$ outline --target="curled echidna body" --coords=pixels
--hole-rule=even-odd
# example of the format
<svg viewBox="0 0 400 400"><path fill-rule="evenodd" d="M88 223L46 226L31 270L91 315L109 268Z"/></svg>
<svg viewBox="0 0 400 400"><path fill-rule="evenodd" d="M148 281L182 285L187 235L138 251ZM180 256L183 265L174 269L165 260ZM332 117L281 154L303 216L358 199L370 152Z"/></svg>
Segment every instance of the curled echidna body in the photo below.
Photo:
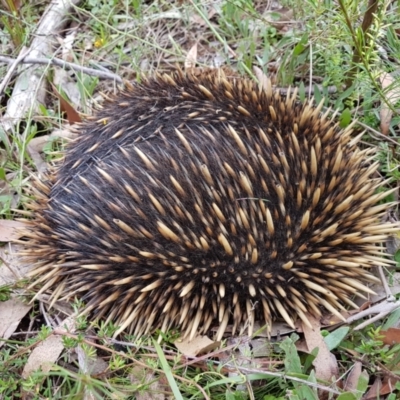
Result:
<svg viewBox="0 0 400 400"><path fill-rule="evenodd" d="M230 77L222 71L194 75L180 72L169 75L160 75L130 87L105 103L101 110L77 128L77 136L67 149L64 158L47 181L36 184L37 200L31 204L33 212L27 252L35 263L35 285L42 285L40 292L50 290L54 299L79 297L86 302L87 311L113 321L137 335L158 328L178 327L186 337L206 332L213 323L219 326L217 337L221 337L231 320L234 333L241 323L247 323L251 330L255 320L270 324L275 317L283 317L290 326L298 316L307 323L307 312L318 316L322 307L336 313L346 305L354 306L351 296L370 291L365 284L376 279L368 269L382 262L381 246L393 226L380 221L388 205L378 203L386 194L374 194L383 182L374 175L378 165L370 160L370 151L359 149L349 130L342 130L317 108L297 103L294 96L282 97L271 90L262 90L250 80Z"/></svg>

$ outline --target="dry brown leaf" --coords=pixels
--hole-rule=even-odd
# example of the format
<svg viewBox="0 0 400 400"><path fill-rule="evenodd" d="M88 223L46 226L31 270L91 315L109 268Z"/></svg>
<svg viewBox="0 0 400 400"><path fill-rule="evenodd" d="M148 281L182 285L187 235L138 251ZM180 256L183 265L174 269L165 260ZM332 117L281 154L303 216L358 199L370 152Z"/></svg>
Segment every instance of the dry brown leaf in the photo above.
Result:
<svg viewBox="0 0 400 400"><path fill-rule="evenodd" d="M73 124L77 122L81 122L81 118L79 114L69 102L63 98L63 97L58 91L55 85L51 84L53 90L58 98L60 102L61 110L65 112L66 113L67 119L70 124ZM64 89L65 91L65 86Z"/></svg>
<svg viewBox="0 0 400 400"><path fill-rule="evenodd" d="M184 65L186 70L188 69L195 68L197 61L197 50L198 46L197 43L195 43L188 52L186 56Z"/></svg>
<svg viewBox="0 0 400 400"><path fill-rule="evenodd" d="M400 98L400 86L397 80L388 73L383 73L379 78L383 89L384 89L387 101L393 106ZM381 123L380 124L381 133L385 135L389 134L390 123L392 119L393 112L385 102L382 102L380 114ZM385 90L390 87L392 89Z"/></svg>
<svg viewBox="0 0 400 400"><path fill-rule="evenodd" d="M359 380L362 373L362 363L358 361L356 361L346 379L343 389L345 391L356 391Z"/></svg>
<svg viewBox="0 0 400 400"><path fill-rule="evenodd" d="M386 376L385 376L383 380L383 383L381 388L380 389L379 394L380 398L383 396L393 393L394 391L398 392L395 388L396 382L400 381L400 377L390 376L392 377ZM379 397L375 397L378 398L379 398Z"/></svg>
<svg viewBox="0 0 400 400"><path fill-rule="evenodd" d="M177 348L183 355L188 356L194 357L200 354L205 354L215 349L220 345L220 341L214 341L210 340L207 336L197 336L191 340L187 339L181 340L179 339L174 343Z"/></svg>
<svg viewBox="0 0 400 400"><path fill-rule="evenodd" d="M362 398L362 400L374 400L379 399L379 396L380 390L382 387L382 381L380 377L377 377L374 381L374 382L368 391Z"/></svg>
<svg viewBox="0 0 400 400"><path fill-rule="evenodd" d="M296 341L296 347L297 351L309 354L309 352L310 352L306 342L304 339L299 339L301 340Z"/></svg>
<svg viewBox="0 0 400 400"><path fill-rule="evenodd" d="M312 328L303 323L302 327L309 352L316 348L319 349L317 356L314 360L313 363L316 373L316 378L331 381L332 377L338 376L339 372L337 361L334 355L329 350L320 332L320 321L311 315L306 315L311 324Z"/></svg>
<svg viewBox="0 0 400 400"><path fill-rule="evenodd" d="M5 344L1 339L7 339L14 333L18 326L22 318L29 312L33 305L28 305L24 303L19 299L13 296L12 298L4 302L0 302L0 348Z"/></svg>
<svg viewBox="0 0 400 400"><path fill-rule="evenodd" d="M63 351L64 347L61 335L52 334L48 337L45 340L35 347L30 355L22 373L24 379L28 378L31 373L39 369L45 372L50 371L53 365L58 359ZM63 331L66 327L66 331L71 332L75 331L75 320L72 316L62 321L58 330L59 331Z"/></svg>
<svg viewBox="0 0 400 400"><path fill-rule="evenodd" d="M48 168L48 164L44 161L40 154L48 142L60 138L71 139L75 134L71 130L67 129L54 129L50 135L47 135L36 137L29 141L27 149L32 159L35 164L37 170L41 173L45 172Z"/></svg>
<svg viewBox="0 0 400 400"><path fill-rule="evenodd" d="M0 220L0 242L7 242L18 239L23 235L22 230L22 229L28 227L27 223L21 221L5 220Z"/></svg>
<svg viewBox="0 0 400 400"><path fill-rule="evenodd" d="M383 383L378 377L372 386L366 394L362 397L362 400L375 400L381 398L386 395L393 393L395 389L396 379L393 377L384 377Z"/></svg>
<svg viewBox="0 0 400 400"><path fill-rule="evenodd" d="M384 343L385 344L390 345L399 344L400 342L400 329L398 328L388 328L390 329L383 331L385 330L380 331L380 335L384 336L383 337L382 339Z"/></svg>
<svg viewBox="0 0 400 400"><path fill-rule="evenodd" d="M61 336L52 335L47 338L34 349L31 354L24 368L22 375L23 379L27 379L31 373L39 369L46 373L50 371L54 363L56 362L64 348Z"/></svg>
<svg viewBox="0 0 400 400"><path fill-rule="evenodd" d="M69 139L73 137L74 137L74 133L70 131L72 130L66 129L54 129L50 135L39 136L34 138L29 142L29 146L31 146L34 150L38 152L42 152L47 142L56 138L62 138Z"/></svg>

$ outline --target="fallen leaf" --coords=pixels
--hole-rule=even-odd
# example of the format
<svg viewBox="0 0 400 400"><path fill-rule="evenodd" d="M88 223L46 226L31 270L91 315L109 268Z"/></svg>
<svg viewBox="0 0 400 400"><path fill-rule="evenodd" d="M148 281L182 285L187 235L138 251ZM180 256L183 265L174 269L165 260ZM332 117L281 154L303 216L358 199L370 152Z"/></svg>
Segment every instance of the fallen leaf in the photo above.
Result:
<svg viewBox="0 0 400 400"><path fill-rule="evenodd" d="M5 342L1 340L2 339L8 339L15 331L19 325L23 317L29 312L33 305L28 305L24 303L17 297L13 297L5 302L0 302L0 347L2 347Z"/></svg>
<svg viewBox="0 0 400 400"><path fill-rule="evenodd" d="M62 352L64 348L61 338L58 336L52 335L47 338L34 349L31 354L26 364L22 373L22 378L27 379L31 373L37 370L40 370L46 373L50 371L53 365L58 359Z"/></svg>
<svg viewBox="0 0 400 400"><path fill-rule="evenodd" d="M65 112L67 117L68 122L72 125L73 124L77 122L81 122L81 118L79 114L69 102L60 94L55 85L51 84L52 88L60 102L61 110Z"/></svg>
<svg viewBox="0 0 400 400"><path fill-rule="evenodd" d="M52 334L34 348L25 365L22 374L23 379L27 379L31 373L39 369L44 372L49 372L56 361L57 361L64 349L63 339L62 335ZM60 326L57 330L61 333L65 328L67 332L73 332L75 329L75 320L73 317L69 317L61 322Z"/></svg>
<svg viewBox="0 0 400 400"><path fill-rule="evenodd" d="M383 382L383 384L380 390L379 395L381 396L393 393L395 390L397 393L397 389L395 388L396 382L400 381L400 377L396 377L392 376L392 377L385 376Z"/></svg>
<svg viewBox="0 0 400 400"><path fill-rule="evenodd" d="M374 382L368 391L362 398L362 400L374 400L379 399L379 396L380 390L382 386L382 382L381 378L377 377L374 381Z"/></svg>
<svg viewBox="0 0 400 400"><path fill-rule="evenodd" d="M312 326L311 328L306 324L302 324L305 339L309 352L317 348L319 349L316 357L313 362L316 373L316 378L331 381L332 377L336 377L339 375L339 371L337 361L334 355L329 350L320 332L320 323L318 319L308 314L307 317Z"/></svg>
<svg viewBox="0 0 400 400"><path fill-rule="evenodd" d="M372 386L367 393L367 394L362 397L362 400L375 400L381 398L386 395L389 394L393 393L396 389L395 390L396 379L393 377L385 377L383 381L383 382L378 378L377 378Z"/></svg>
<svg viewBox="0 0 400 400"><path fill-rule="evenodd" d="M188 52L186 56L184 64L185 68L186 69L190 69L195 67L196 66L197 58L197 43L195 43Z"/></svg>
<svg viewBox="0 0 400 400"><path fill-rule="evenodd" d="M46 144L50 141L55 140L59 138L70 139L76 137L76 134L75 134L68 129L54 129L50 135L39 136L34 138L29 142L29 146L31 146L34 150L38 152L42 152Z"/></svg>
<svg viewBox="0 0 400 400"><path fill-rule="evenodd" d="M389 328L389 329L385 331L385 330L380 331L380 335L384 336L383 337L382 339L384 344L390 345L399 344L400 342L400 329L396 328Z"/></svg>
<svg viewBox="0 0 400 400"><path fill-rule="evenodd" d="M362 372L362 366L361 362L357 361L356 361L348 375L343 388L343 391L353 391L357 390L357 386L360 376Z"/></svg>
<svg viewBox="0 0 400 400"><path fill-rule="evenodd" d="M196 336L193 340L186 339L182 340L178 339L174 344L180 352L186 356L194 357L200 354L204 354L210 352L216 348L220 345L220 341L214 341L210 340L207 336Z"/></svg>
<svg viewBox="0 0 400 400"><path fill-rule="evenodd" d="M398 79L393 78L389 73L384 73L379 77L383 90L384 88L386 100L392 105L396 104L400 98L400 86L398 83ZM380 117L381 121L380 125L381 133L385 135L389 134L390 123L392 119L393 112L387 103L383 101L381 106Z"/></svg>
<svg viewBox="0 0 400 400"><path fill-rule="evenodd" d="M21 221L7 220L2 219L4 220L0 220L0 242L8 242L14 240L16 240L23 236L22 228L28 227L26 223Z"/></svg>

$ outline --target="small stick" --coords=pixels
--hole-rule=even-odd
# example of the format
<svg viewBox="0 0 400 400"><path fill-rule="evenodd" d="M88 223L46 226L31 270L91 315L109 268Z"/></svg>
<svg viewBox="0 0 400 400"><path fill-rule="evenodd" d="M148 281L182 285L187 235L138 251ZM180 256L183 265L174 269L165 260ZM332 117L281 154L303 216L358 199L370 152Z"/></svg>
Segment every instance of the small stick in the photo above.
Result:
<svg viewBox="0 0 400 400"><path fill-rule="evenodd" d="M50 59L30 56L25 57L26 51L16 59L4 56L0 56L0 62L12 64L13 70L15 69L14 64L22 63L27 64L37 64L54 65L73 70L78 72L82 72L88 75L95 76L104 79L112 79L119 83L123 82L121 77L111 72L101 71L86 67L76 64L65 61L61 59L55 58ZM0 95L2 91L2 87L0 85ZM9 71L12 69L10 67ZM8 71L7 75L10 73Z"/></svg>
<svg viewBox="0 0 400 400"><path fill-rule="evenodd" d="M15 59L9 58L10 62L9 62L11 65L8 70L5 76L0 84L0 97L3 92L9 81L10 80L13 73L20 63L22 63L25 57L29 50L30 49L26 48L21 51L21 52L19 56ZM1 62L1 58L7 58L9 57L4 57L0 56L0 60Z"/></svg>

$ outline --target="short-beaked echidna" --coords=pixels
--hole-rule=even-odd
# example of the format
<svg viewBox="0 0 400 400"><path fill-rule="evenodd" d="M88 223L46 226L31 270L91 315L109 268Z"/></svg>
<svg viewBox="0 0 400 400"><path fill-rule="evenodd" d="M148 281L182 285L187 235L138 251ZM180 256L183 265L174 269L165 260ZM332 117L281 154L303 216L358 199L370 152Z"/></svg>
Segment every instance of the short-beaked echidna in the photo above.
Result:
<svg viewBox="0 0 400 400"><path fill-rule="evenodd" d="M349 129L340 129L320 107L298 103L293 95L283 96L269 88L261 90L252 80L230 76L225 70L196 74L180 72L160 74L129 86L104 104L98 112L76 128L76 137L68 146L63 159L45 181L35 184L36 201L31 203L32 215L26 252L34 263L35 286L42 286L40 292L51 290L53 299L80 297L94 316L106 318L135 334L178 327L185 337L207 332L213 324L218 326L217 338L221 337L231 321L234 333L242 323L248 323L251 332L255 320L270 324L275 317L282 317L291 326L298 317L308 324L307 313L320 316L322 307L336 314L345 305L355 306L351 296L370 292L365 283L378 281L370 271L371 267L383 263L381 245L394 227L380 221L389 204L379 204L386 194L375 192L384 183L376 174L378 164L372 160L373 152L359 148Z"/></svg>

